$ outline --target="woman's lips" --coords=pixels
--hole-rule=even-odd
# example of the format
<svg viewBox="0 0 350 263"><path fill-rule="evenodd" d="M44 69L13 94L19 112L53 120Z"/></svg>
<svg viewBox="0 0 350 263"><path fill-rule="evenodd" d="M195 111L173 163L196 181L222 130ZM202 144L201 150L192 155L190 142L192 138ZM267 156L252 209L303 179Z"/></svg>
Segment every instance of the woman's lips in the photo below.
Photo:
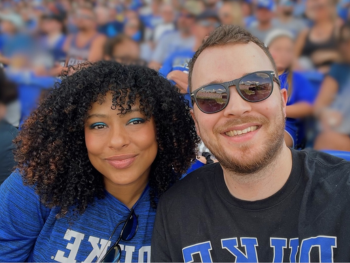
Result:
<svg viewBox="0 0 350 263"><path fill-rule="evenodd" d="M105 159L110 165L118 169L124 169L130 166L135 160L137 156L138 155L119 155L121 156L116 156L110 157Z"/></svg>

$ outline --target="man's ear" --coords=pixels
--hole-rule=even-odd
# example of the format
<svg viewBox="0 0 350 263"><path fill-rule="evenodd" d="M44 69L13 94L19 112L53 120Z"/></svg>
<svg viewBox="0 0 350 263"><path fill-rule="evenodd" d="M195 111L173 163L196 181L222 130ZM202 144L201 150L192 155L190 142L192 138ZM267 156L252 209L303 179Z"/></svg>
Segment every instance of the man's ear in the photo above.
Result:
<svg viewBox="0 0 350 263"><path fill-rule="evenodd" d="M193 108L192 110L191 108L190 112L195 124L197 134L200 138L200 131L198 125L198 123L195 116Z"/></svg>
<svg viewBox="0 0 350 263"><path fill-rule="evenodd" d="M288 92L287 90L283 88L283 89L280 90L281 94L282 106L285 119L286 117L286 106L289 98L288 97Z"/></svg>

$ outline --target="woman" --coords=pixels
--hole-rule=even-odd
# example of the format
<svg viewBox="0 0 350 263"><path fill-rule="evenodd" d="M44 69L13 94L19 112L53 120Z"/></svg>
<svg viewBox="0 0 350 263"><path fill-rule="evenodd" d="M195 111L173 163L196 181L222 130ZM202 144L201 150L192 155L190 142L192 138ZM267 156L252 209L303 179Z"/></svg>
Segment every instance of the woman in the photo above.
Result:
<svg viewBox="0 0 350 263"><path fill-rule="evenodd" d="M59 87L55 89L26 122L16 141L17 148L15 157L18 162L17 170L3 184L0 189L0 261L71 262L89 262L98 260L104 262L117 262L119 254L122 262L150 261L150 246L157 201L162 194L181 177L195 157L195 148L198 140L188 106L173 87L153 70L137 66L124 66L112 61L104 61L81 69L72 75L63 79Z"/></svg>
<svg viewBox="0 0 350 263"><path fill-rule="evenodd" d="M312 27L303 31L300 33L296 43L296 58L300 57L298 65L301 69L315 69L323 73L327 73L331 64L339 59L337 51L337 44L336 39L338 34L339 28L338 20L336 20L335 1L333 0L311 0L307 1L306 10L307 16L313 23Z"/></svg>
<svg viewBox="0 0 350 263"><path fill-rule="evenodd" d="M299 73L292 71L292 66L294 55L294 48L293 35L288 31L277 29L271 32L270 32L265 41L265 44L268 48L275 62L281 83L281 88L288 89L289 99L287 103L286 114L287 115L285 131L285 141L288 147L302 148L303 140L303 124L301 119L306 117L312 114L312 105L314 98L316 95L307 79L306 79Z"/></svg>
<svg viewBox="0 0 350 263"><path fill-rule="evenodd" d="M349 105L350 97L350 32L350 23L348 22L342 26L340 33L339 48L343 62L332 65L329 73L325 78L314 106L314 112L320 123L321 132L315 142L314 148L320 150L328 149L331 150L337 150L350 151L350 103Z"/></svg>

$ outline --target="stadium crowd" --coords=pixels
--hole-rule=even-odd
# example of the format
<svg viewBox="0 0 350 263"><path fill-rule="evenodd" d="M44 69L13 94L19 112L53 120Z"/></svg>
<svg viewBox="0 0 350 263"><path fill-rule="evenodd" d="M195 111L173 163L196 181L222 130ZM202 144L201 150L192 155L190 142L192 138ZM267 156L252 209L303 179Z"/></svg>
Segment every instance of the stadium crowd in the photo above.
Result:
<svg viewBox="0 0 350 263"><path fill-rule="evenodd" d="M138 101L145 108L154 110L163 98L168 97L168 107L177 107L176 103L184 103L191 108L201 95L196 94L196 101L192 98L189 80L189 63L204 41L218 28L227 25L236 25L245 29L264 44L269 51L275 63L281 89L286 89L288 94L284 132L284 140L287 146L296 150L311 148L322 151L350 151L350 0L345 0L22 0L2 0L0 7L0 186L11 174L15 166L33 177L28 179L29 184L36 185L45 203L61 209L53 212L65 217L72 205L77 205L76 210L92 217L96 211L85 211L92 197L102 197L104 187L96 188L101 182L94 178L81 189L72 187L69 192L65 192L66 186L55 182L54 186L48 184L54 173L46 178L37 178L34 171L26 167L25 159L39 152L40 145L31 145L28 138L44 138L45 122L38 123L53 111L46 111L50 103L57 104L55 110L67 113L79 104L82 109L76 122L83 121L83 116L88 110L87 104L96 101L97 94L109 96L115 105L123 105L123 101L99 87L107 84L107 77L118 79L118 74L113 72L112 61L131 67L126 69L115 65L116 72L130 77L116 81L139 95L130 101ZM172 125L162 119L167 113L183 119L186 114L179 109L173 111L164 107L165 115L155 115L155 126L163 131L158 142L169 157L148 163L159 173L172 173L164 163L171 164L174 170L183 176L196 168L218 161L214 155L195 134L195 130L180 126L163 130ZM71 135L76 142L83 143L73 127L76 123L71 120L66 122L63 115L49 121L53 133L64 144L65 136ZM179 178L165 176L151 179L151 197L140 202L152 203ZM145 89L155 85L175 85L181 94L177 100L175 95L159 89L148 92L138 87L130 76L143 83ZM41 154L43 159L34 161L41 171L58 169L55 162ZM72 84L89 90L89 92L71 91L65 85L67 76L72 76ZM68 151L53 144L49 144L62 159ZM72 126L64 134L54 133L60 124ZM173 151L164 144L175 141L179 149ZM146 80L132 66L143 66ZM56 253L55 261L65 261L64 254ZM85 190L91 194L82 196L76 193ZM150 145L155 142L150 139L154 135L150 131L148 140ZM59 199L59 195L70 195L66 200ZM225 98L217 91L217 101ZM42 104L42 112L32 113ZM252 85L251 81L244 84L247 90ZM149 145L149 157L155 154ZM95 259L95 255L91 253L87 261ZM55 93L61 84L61 95ZM86 168L85 173L91 172L94 168ZM13 152L16 147L17 155L16 162ZM89 111L93 112L97 106L91 106ZM135 123L144 121L135 117ZM95 67L93 71L89 72L88 67ZM129 134L135 131L125 130ZM74 198L82 202L77 204ZM40 213L52 213L45 210ZM75 78L76 71L81 71ZM83 179L75 177L74 181ZM96 135L91 132L90 138Z"/></svg>

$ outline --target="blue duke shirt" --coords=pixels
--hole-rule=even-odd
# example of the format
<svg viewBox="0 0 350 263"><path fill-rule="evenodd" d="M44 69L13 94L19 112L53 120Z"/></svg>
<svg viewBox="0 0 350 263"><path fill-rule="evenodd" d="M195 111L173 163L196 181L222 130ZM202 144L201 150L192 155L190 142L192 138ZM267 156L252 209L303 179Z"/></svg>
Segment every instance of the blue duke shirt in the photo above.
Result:
<svg viewBox="0 0 350 263"><path fill-rule="evenodd" d="M122 221L126 219L130 212L127 207L107 192L104 199L96 199L94 205L89 206L84 213L75 219L71 225L66 217L59 219L55 217L58 211L57 209L48 209L39 202L39 198L32 187L24 186L20 174L14 173L0 186L0 262L21 262L25 261L34 262L95 262L107 243L107 249L118 239L123 223L116 231L110 242L108 240L115 226ZM153 226L156 212L150 205L149 189L147 187L134 207L135 213L138 217L138 231L131 241L121 241L120 245L122 252L121 262L150 262L150 249Z"/></svg>

